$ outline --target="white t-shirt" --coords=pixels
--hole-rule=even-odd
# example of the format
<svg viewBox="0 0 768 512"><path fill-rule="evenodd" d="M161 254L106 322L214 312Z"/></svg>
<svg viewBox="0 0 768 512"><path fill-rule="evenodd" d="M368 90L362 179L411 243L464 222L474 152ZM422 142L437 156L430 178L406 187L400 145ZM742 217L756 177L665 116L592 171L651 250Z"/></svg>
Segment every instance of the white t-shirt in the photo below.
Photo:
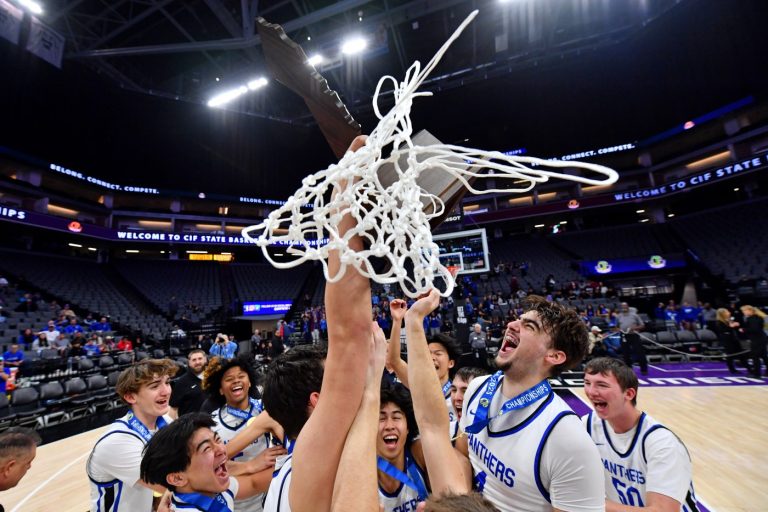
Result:
<svg viewBox="0 0 768 512"><path fill-rule="evenodd" d="M681 504L680 512L694 512L698 511L692 480L692 464L686 448L676 435L643 412L637 425L626 433L616 434L608 422L600 419L595 413L591 412L582 418L589 434L598 448L604 468L606 495L610 501L638 507L647 506L646 492L653 492L672 498Z"/></svg>
<svg viewBox="0 0 768 512"><path fill-rule="evenodd" d="M133 431L126 423L128 414L112 423L106 432L95 445L87 462L86 469L90 482L90 494L91 512L151 512L153 500L153 491L140 483L140 465L145 442L140 435ZM165 415L165 421L169 423L173 420Z"/></svg>
<svg viewBox="0 0 768 512"><path fill-rule="evenodd" d="M224 443L228 443L241 431L247 426L247 419L241 419L229 413L225 405L211 413L212 418L216 424L211 429L217 433ZM261 436L239 453L231 459L238 462L243 462L253 459L267 448L268 444L266 436ZM249 498L237 501L237 508L238 512L262 512L263 493ZM251 404L248 418L258 415L262 409L261 400L254 400Z"/></svg>
<svg viewBox="0 0 768 512"><path fill-rule="evenodd" d="M222 493L218 495L219 499L223 500L226 504L230 511L236 512L234 511L240 512L241 509L235 507L235 497L239 489L239 481L234 477L230 477L229 482L229 488ZM194 510L207 511L207 507L196 506L184 500L182 497L178 496L175 493L171 495L171 511L186 512Z"/></svg>
<svg viewBox="0 0 768 512"><path fill-rule="evenodd" d="M596 448L587 435L583 435L583 426L565 402L553 393L526 407L496 417L506 399L498 388L489 406L490 424L476 434L468 434L469 454L478 490L498 508L505 511L550 512L554 508L567 512L603 512L605 493L600 458ZM460 425L463 431L474 422L475 413L490 376L474 378L468 388Z"/></svg>

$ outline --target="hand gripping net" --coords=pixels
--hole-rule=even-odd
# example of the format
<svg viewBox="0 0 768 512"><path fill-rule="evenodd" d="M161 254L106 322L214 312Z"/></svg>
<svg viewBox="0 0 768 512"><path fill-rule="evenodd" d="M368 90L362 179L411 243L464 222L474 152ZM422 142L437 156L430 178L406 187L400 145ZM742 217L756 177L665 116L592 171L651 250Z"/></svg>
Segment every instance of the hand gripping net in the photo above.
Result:
<svg viewBox="0 0 768 512"><path fill-rule="evenodd" d="M429 220L443 215L445 207L442 199L418 186L417 179L426 169L438 169L450 174L474 194L493 192L504 193L521 193L529 191L537 184L556 178L592 185L610 185L619 178L615 171L603 166L571 161L567 162L509 155L445 144L425 146L415 145L411 139L413 131L410 114L413 99L418 96L430 96L431 92L417 92L418 87L435 67L447 49L476 15L475 10L464 21L424 68L416 61L408 70L402 84L390 75L380 78L372 103L379 123L369 135L365 146L353 153L349 152L336 164L303 179L301 187L279 208L275 210L261 223L244 229L243 236L261 247L265 257L275 268L291 268L310 260L318 260L322 263L326 281L338 281L350 266L377 283L399 283L405 294L413 298L429 291L438 277L445 282L444 297L451 294L455 279L439 259L439 248L432 239ZM518 188L477 190L470 183L472 178L490 176L527 182ZM392 83L395 106L383 117L377 105L383 84ZM269 245L284 245L296 259L289 262L275 262L267 251ZM345 214L351 215L358 224L341 238L336 227ZM385 187L378 172L384 164L393 165L397 179ZM327 260L331 250L339 250L341 265L336 275L330 275ZM598 179L556 171L560 168L578 169L599 174ZM364 250L356 251L348 247L348 242L354 235L364 239ZM339 192L329 201L325 200L336 187ZM384 158L385 149L392 149L388 157ZM384 260L385 264L374 265L375 260Z"/></svg>

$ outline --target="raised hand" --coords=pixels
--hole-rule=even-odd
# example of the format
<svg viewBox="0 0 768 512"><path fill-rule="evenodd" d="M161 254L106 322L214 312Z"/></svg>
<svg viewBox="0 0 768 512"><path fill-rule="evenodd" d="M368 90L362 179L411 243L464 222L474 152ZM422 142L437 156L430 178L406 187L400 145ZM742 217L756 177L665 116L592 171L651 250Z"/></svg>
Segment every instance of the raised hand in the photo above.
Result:
<svg viewBox="0 0 768 512"><path fill-rule="evenodd" d="M440 294L436 289L432 289L427 295L421 297L412 305L407 314L409 316L416 316L423 318L427 316L439 306L440 298Z"/></svg>
<svg viewBox="0 0 768 512"><path fill-rule="evenodd" d="M404 318L407 311L407 304L404 300L400 299L395 299L390 302L390 313L394 322L402 322L403 318Z"/></svg>

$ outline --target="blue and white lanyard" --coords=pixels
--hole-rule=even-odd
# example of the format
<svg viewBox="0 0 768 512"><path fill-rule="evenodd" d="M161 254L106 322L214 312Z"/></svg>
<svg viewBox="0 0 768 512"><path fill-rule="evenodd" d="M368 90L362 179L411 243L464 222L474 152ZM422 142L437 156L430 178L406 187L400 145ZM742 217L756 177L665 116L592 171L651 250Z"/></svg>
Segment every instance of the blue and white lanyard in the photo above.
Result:
<svg viewBox="0 0 768 512"><path fill-rule="evenodd" d="M243 411L243 410L234 408L226 404L226 409L227 413L240 419L246 421L254 415L255 410L257 415L262 412L262 407L260 401L249 397L250 406L248 411Z"/></svg>
<svg viewBox="0 0 768 512"><path fill-rule="evenodd" d="M406 456L406 474L388 461L377 455L377 465L378 469L416 491L418 495L418 501L425 501L428 495L426 488L421 478L418 477L418 469L414 461Z"/></svg>
<svg viewBox="0 0 768 512"><path fill-rule="evenodd" d="M222 494L218 494L213 498L197 493L174 493L174 497L179 499L188 504L193 505L200 510L207 512L234 512L229 507L225 499Z"/></svg>
<svg viewBox="0 0 768 512"><path fill-rule="evenodd" d="M129 412L126 419L128 427L138 434L145 442L149 442L152 436L152 434L148 428L131 412ZM161 417L157 417L156 424L158 430L168 425L167 422Z"/></svg>
<svg viewBox="0 0 768 512"><path fill-rule="evenodd" d="M549 395L552 391L547 379L542 380L541 382L512 398L503 404L498 415L491 418L488 418L489 408L495 393L504 375L499 371L490 378L486 387L486 390L480 399L474 417L474 422L465 428L465 431L474 434L481 432L493 419L500 417L506 413L526 407Z"/></svg>

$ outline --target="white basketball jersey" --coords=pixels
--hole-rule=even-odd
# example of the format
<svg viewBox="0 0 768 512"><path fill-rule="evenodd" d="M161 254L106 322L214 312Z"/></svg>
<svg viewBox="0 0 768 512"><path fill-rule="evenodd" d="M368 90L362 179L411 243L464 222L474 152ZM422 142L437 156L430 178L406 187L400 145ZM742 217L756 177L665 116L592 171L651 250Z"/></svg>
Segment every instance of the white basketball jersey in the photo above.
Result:
<svg viewBox="0 0 768 512"><path fill-rule="evenodd" d="M499 389L491 401L489 409L490 424L476 434L467 433L469 454L475 477L475 487L501 511L550 512L554 509L604 512L604 489L598 454L587 435L583 436L577 431L583 428L578 418L561 398L553 392L528 406L497 416L506 399ZM460 423L463 430L474 423L475 413L490 376L473 379L467 392L471 398L464 401L464 410Z"/></svg>
<svg viewBox="0 0 768 512"><path fill-rule="evenodd" d="M171 498L171 505L170 510L173 512L190 512L194 510L207 511L209 508L205 508L199 504L195 505L192 501L193 500L187 501L182 497L172 493ZM230 481L229 488L220 494L230 511L239 511L242 509L235 507L235 497L239 488L239 484L236 478L230 476Z"/></svg>
<svg viewBox="0 0 768 512"><path fill-rule="evenodd" d="M450 396L445 400L446 404L446 407L448 412L449 420L450 422L458 420L457 419L457 415L452 403Z"/></svg>
<svg viewBox="0 0 768 512"><path fill-rule="evenodd" d="M592 412L582 418L589 434L598 448L604 468L606 496L611 501L637 507L647 506L646 492L653 492L665 495L681 503L680 512L695 512L699 510L697 505L691 477L691 462L687 451L681 441L672 432L645 413L641 415L637 425L626 433L616 434L608 423Z"/></svg>
<svg viewBox="0 0 768 512"><path fill-rule="evenodd" d="M401 483L400 487L393 493L388 493L379 486L379 502L385 512L415 512L419 501L418 491L409 486ZM421 481L420 483L426 488L425 480L422 469L416 465L416 472ZM408 463L408 458L406 458L406 466Z"/></svg>
<svg viewBox="0 0 768 512"><path fill-rule="evenodd" d="M217 433L225 444L230 441L247 426L247 420L235 416L229 413L225 405L210 414L215 423L211 430ZM241 462L248 461L254 458L266 449L268 446L267 436L261 436L248 446L240 453L231 458L234 461ZM262 512L263 493L256 496L243 500L237 501L237 510L244 512ZM260 400L257 408L252 407L251 414L255 417L261 409L260 404Z"/></svg>
<svg viewBox="0 0 768 512"><path fill-rule="evenodd" d="M269 488L267 492L263 507L264 512L290 512L289 496L289 492L291 480L292 462L292 455L288 454L282 461L282 465L278 468L276 463L276 470Z"/></svg>

